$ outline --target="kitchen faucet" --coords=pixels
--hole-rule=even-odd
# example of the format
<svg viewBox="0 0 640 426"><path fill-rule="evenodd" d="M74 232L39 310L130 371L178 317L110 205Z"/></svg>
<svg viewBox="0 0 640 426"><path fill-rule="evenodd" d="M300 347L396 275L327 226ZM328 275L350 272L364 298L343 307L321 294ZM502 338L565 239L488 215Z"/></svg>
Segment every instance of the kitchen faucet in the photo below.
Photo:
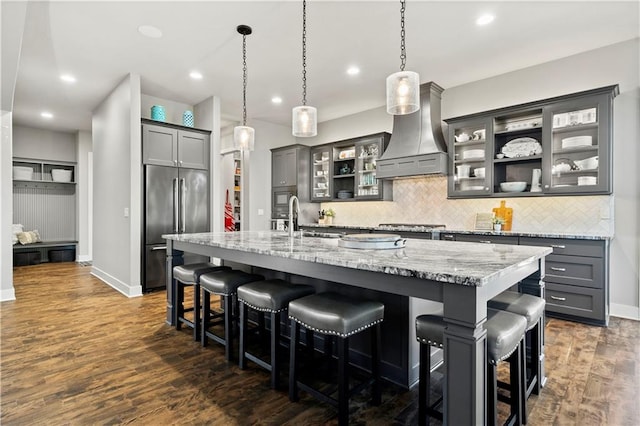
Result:
<svg viewBox="0 0 640 426"><path fill-rule="evenodd" d="M294 236L294 227L297 228L297 223L300 212L298 196L292 195L289 200L289 210L288 214L289 220L288 229L290 238ZM294 211L293 206L295 202L296 207L295 212L295 221L294 218Z"/></svg>

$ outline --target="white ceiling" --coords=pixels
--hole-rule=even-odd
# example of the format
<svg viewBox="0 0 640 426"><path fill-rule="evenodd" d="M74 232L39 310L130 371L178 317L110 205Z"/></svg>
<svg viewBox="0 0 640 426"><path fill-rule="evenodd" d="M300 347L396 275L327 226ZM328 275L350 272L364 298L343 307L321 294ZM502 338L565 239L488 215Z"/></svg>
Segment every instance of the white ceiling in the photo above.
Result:
<svg viewBox="0 0 640 426"><path fill-rule="evenodd" d="M241 116L242 70L242 37L235 31L238 24L251 25L254 33L247 37L248 73L248 123L254 118L290 126L291 108L301 103L301 51L302 1L235 1L157 1L125 2L71 1L31 2L28 7L13 108L15 123L64 131L91 130L91 112L128 73L140 74L144 94L194 105L215 94L220 97L224 117L235 119ZM539 1L468 2L408 0L406 14L407 70L420 72L421 82L434 81L445 89L633 38L639 36L638 1L569 1L561 2ZM320 122L384 105L385 99L384 78L400 68L400 14L398 1L307 1L308 104L317 107ZM138 34L139 25L152 25L162 29L163 37L155 40ZM477 27L474 22L480 13L491 12L497 17L488 27ZM58 80L61 73L73 73L79 80L71 86ZM352 63L363 69L357 77L349 77L345 71ZM192 69L201 71L205 79L195 82L187 76ZM56 118L45 122L39 115L44 109L52 112ZM282 105L273 105L270 100L275 94L284 98Z"/></svg>

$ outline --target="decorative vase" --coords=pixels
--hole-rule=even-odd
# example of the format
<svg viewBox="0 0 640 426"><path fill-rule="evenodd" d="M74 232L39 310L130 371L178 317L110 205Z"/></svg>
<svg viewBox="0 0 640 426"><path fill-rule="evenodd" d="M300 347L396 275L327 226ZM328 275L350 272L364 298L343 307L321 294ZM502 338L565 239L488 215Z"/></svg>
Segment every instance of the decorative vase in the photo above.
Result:
<svg viewBox="0 0 640 426"><path fill-rule="evenodd" d="M183 116L183 125L189 127L194 127L194 116L192 111L186 110L188 111L184 111Z"/></svg>
<svg viewBox="0 0 640 426"><path fill-rule="evenodd" d="M493 225L495 231L501 231L502 227L502 224L499 224L497 223Z"/></svg>
<svg viewBox="0 0 640 426"><path fill-rule="evenodd" d="M332 225L333 219L333 217L331 216L325 216L324 224L327 225Z"/></svg>
<svg viewBox="0 0 640 426"><path fill-rule="evenodd" d="M155 105L151 107L151 119L153 120L160 121L164 122L166 119L165 110L163 106L159 105Z"/></svg>

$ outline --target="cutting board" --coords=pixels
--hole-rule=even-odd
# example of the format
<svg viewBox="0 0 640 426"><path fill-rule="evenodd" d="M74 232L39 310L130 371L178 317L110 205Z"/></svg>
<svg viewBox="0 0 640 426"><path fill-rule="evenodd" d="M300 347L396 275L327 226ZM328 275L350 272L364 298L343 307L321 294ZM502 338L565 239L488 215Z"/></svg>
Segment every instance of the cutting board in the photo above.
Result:
<svg viewBox="0 0 640 426"><path fill-rule="evenodd" d="M494 208L492 210L496 217L500 217L504 220L504 224L502 226L502 231L510 231L512 227L513 209L509 207L506 207L506 201L501 199L500 203L500 207Z"/></svg>

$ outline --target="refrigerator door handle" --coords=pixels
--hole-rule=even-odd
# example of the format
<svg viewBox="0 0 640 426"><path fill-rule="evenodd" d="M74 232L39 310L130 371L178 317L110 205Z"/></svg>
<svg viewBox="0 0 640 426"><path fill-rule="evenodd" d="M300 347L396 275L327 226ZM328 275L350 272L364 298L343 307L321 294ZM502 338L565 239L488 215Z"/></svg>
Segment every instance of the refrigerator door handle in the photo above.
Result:
<svg viewBox="0 0 640 426"><path fill-rule="evenodd" d="M185 233L186 229L186 194L187 190L185 177L180 179L181 183L181 196L180 200L181 204L180 209L181 207L181 232Z"/></svg>
<svg viewBox="0 0 640 426"><path fill-rule="evenodd" d="M179 230L179 226L178 222L179 214L179 206L178 201L179 197L178 178L173 178L173 190L174 194L173 201L173 232L178 234Z"/></svg>

